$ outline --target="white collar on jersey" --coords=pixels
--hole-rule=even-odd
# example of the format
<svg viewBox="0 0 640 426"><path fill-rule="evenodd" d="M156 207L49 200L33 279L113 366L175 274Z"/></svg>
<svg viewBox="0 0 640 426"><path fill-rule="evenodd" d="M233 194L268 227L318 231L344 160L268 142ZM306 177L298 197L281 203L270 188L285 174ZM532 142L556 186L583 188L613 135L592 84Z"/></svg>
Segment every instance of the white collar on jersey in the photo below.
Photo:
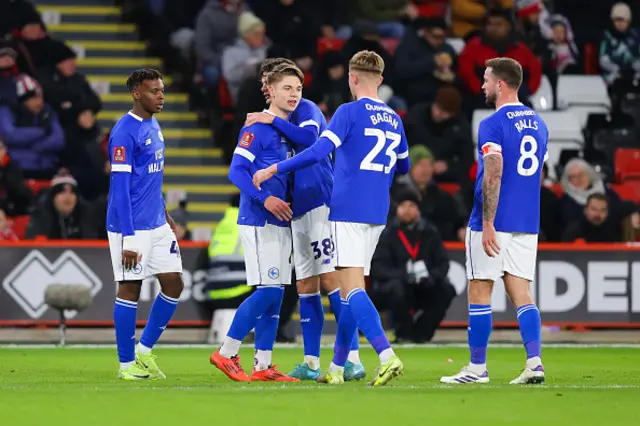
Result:
<svg viewBox="0 0 640 426"><path fill-rule="evenodd" d="M368 99L372 101L380 103L384 103L384 101L380 99L368 97L363 97L359 99Z"/></svg>
<svg viewBox="0 0 640 426"><path fill-rule="evenodd" d="M522 106L524 105L520 102L514 102L510 103L506 103L501 106L495 110L497 111L502 108L504 107L511 106Z"/></svg>
<svg viewBox="0 0 640 426"><path fill-rule="evenodd" d="M137 115L131 111L129 111L128 114L129 115L136 119L137 120L141 122L143 121L143 118Z"/></svg>
<svg viewBox="0 0 640 426"><path fill-rule="evenodd" d="M277 115L267 109L264 109L263 112L268 114L276 116Z"/></svg>

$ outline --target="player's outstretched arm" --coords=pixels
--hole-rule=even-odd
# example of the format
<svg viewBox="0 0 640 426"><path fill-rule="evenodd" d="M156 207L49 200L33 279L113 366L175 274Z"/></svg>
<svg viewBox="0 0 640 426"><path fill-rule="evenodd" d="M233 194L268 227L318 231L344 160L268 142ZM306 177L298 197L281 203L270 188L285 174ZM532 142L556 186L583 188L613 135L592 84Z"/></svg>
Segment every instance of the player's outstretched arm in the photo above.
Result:
<svg viewBox="0 0 640 426"><path fill-rule="evenodd" d="M256 123L259 123L271 125L294 144L309 147L318 139L319 134L319 124L312 119L303 121L300 126L294 124L277 116L264 112L248 113L244 126L249 126Z"/></svg>
<svg viewBox="0 0 640 426"><path fill-rule="evenodd" d="M322 136L318 141L309 148L291 158L256 172L253 177L253 184L255 188L260 189L260 185L271 178L278 173L287 173L302 169L320 161L332 152L335 146L332 141Z"/></svg>

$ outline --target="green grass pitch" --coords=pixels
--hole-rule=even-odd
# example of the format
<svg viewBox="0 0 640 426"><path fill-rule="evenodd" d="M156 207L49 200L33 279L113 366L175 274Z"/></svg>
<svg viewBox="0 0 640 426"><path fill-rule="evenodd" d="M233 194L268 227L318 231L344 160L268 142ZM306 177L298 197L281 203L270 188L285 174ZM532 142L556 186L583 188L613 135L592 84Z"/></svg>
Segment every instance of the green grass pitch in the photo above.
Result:
<svg viewBox="0 0 640 426"><path fill-rule="evenodd" d="M340 387L329 387L307 382L299 384L252 383L244 384L231 382L208 363L210 348L159 348L155 350L160 366L169 378L164 381L142 382L124 382L116 379L117 367L115 348L79 349L0 349L0 424L8 426L37 425L137 426L246 425L270 426L363 425L407 426L420 425L533 425L540 426L631 425L640 423L640 350L635 348L546 348L543 352L547 376L545 385L536 387L514 387L507 383L521 372L525 352L520 348L489 348L490 385L443 386L438 383L439 376L455 373L468 359L467 350L460 347L400 348L396 351L405 364L405 375L383 388L368 388L364 382L350 383ZM275 348L274 361L287 373L302 357L302 349ZM368 348L362 350L362 358L370 377L377 364L375 353ZM245 349L240 353L246 370L252 367L252 350ZM330 349L323 349L322 362L325 367L331 358Z"/></svg>

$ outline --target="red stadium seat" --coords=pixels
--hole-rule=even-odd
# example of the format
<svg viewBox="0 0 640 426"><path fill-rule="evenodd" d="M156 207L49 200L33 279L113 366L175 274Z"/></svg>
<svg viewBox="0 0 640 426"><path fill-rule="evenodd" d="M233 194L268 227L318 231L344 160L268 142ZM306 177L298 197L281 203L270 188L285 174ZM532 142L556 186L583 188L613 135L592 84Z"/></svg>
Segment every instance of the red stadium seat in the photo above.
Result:
<svg viewBox="0 0 640 426"><path fill-rule="evenodd" d="M584 47L584 63L585 73L589 75L595 75L599 74L599 63L598 65L599 46L594 43L586 43Z"/></svg>
<svg viewBox="0 0 640 426"><path fill-rule="evenodd" d="M459 184L455 183L442 183L438 184L439 188L447 192L452 195L453 195L457 192L459 188Z"/></svg>
<svg viewBox="0 0 640 426"><path fill-rule="evenodd" d="M640 179L640 149L626 148L618 148L615 153L615 174L617 182L623 183L627 180L635 179L636 180Z"/></svg>
<svg viewBox="0 0 640 426"><path fill-rule="evenodd" d="M640 202L640 180L636 181L632 181L624 184L615 184L611 185L611 189L615 191L622 200L632 201L636 203Z"/></svg>
<svg viewBox="0 0 640 426"><path fill-rule="evenodd" d="M36 195L41 191L50 187L51 185L51 181L47 180L41 180L29 179L25 181L26 186L31 190L34 195Z"/></svg>
<svg viewBox="0 0 640 426"><path fill-rule="evenodd" d="M29 222L30 216L27 215L23 216L17 216L8 219L11 223L11 228L16 234L19 239L24 239L26 228Z"/></svg>
<svg viewBox="0 0 640 426"><path fill-rule="evenodd" d="M400 39L390 38L385 38L387 39L382 39L380 42L383 47L388 51L390 55L394 55L395 51L397 48L400 41Z"/></svg>
<svg viewBox="0 0 640 426"><path fill-rule="evenodd" d="M321 56L328 50L341 50L347 40L331 38L325 38L323 37L318 39L317 44L317 53Z"/></svg>
<svg viewBox="0 0 640 426"><path fill-rule="evenodd" d="M418 10L419 15L423 17L436 17L445 18L447 14L447 10L449 1L447 0L413 0L413 2L416 6Z"/></svg>

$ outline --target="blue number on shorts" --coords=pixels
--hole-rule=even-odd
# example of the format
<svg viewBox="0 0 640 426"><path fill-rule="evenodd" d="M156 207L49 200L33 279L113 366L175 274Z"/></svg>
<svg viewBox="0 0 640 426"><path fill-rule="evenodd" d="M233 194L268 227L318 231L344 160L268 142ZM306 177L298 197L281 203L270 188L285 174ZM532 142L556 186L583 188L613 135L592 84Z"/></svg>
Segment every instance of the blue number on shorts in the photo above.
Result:
<svg viewBox="0 0 640 426"><path fill-rule="evenodd" d="M312 243L311 241L311 246L313 249L314 255L314 259L319 259L322 253L320 249L318 247L318 241L313 241Z"/></svg>
<svg viewBox="0 0 640 426"><path fill-rule="evenodd" d="M177 242L177 241L173 240L170 249L170 253L173 254L177 254L179 257L179 248Z"/></svg>
<svg viewBox="0 0 640 426"><path fill-rule="evenodd" d="M334 245L332 239L328 238L327 238L322 241L323 250L323 254L326 256L331 256L334 250Z"/></svg>

